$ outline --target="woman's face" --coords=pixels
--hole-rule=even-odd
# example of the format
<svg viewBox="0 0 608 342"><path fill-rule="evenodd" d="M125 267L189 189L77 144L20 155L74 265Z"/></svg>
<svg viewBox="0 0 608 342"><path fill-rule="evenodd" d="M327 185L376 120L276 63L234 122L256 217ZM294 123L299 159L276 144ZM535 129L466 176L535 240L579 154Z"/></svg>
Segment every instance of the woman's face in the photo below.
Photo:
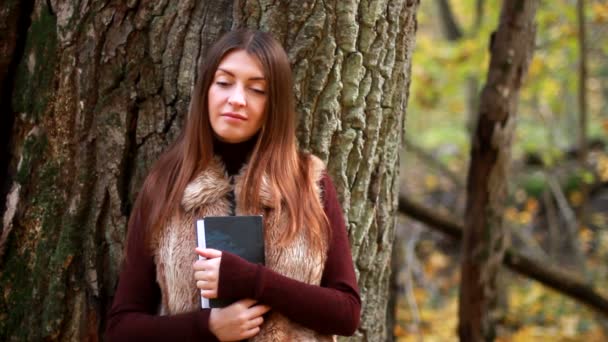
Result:
<svg viewBox="0 0 608 342"><path fill-rule="evenodd" d="M230 143L239 143L247 140L256 134L261 128L265 118L265 110L267 99L267 85L261 65L257 59L243 50L236 50L227 54L221 61L217 69L212 83L208 91L208 108L211 127L219 140Z"/></svg>

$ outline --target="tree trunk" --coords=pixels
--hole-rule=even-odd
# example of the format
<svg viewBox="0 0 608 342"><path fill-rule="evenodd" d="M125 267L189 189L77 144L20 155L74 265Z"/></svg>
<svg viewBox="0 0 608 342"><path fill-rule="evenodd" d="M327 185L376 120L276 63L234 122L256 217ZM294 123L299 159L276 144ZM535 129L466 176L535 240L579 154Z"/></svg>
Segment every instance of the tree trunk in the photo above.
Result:
<svg viewBox="0 0 608 342"><path fill-rule="evenodd" d="M515 125L516 110L519 90L533 51L535 29L533 21L538 1L504 1L501 12L500 23L490 42L491 58L487 82L481 96L478 122L471 149L471 162L468 175L464 238L462 252L462 271L459 307L459 326L458 330L461 341L474 341L493 340L495 336L496 275L508 246L509 238L507 232L502 226L502 217L504 204L507 193L507 173L510 156L511 141Z"/></svg>
<svg viewBox="0 0 608 342"><path fill-rule="evenodd" d="M582 169L586 170L587 160L587 78L587 61L586 38L585 2L584 0L577 0L578 41L579 51L579 71L578 98L579 112L578 147L579 151L578 158Z"/></svg>
<svg viewBox="0 0 608 342"><path fill-rule="evenodd" d="M391 246L397 202L398 151L403 133L418 1L259 1L135 1L35 1L23 7L29 25L13 26L24 39L23 55L15 54L17 69L4 91L13 94L9 114L14 122L10 134L11 158L5 158L9 190L6 198L0 250L7 247L0 257L0 340L99 340L105 327L105 317L114 292L124 246L126 223L134 199L150 165L181 130L198 64L210 44L231 27L258 27L272 32L285 45L294 67L295 91L300 118L298 136L302 148L310 150L327 161L344 207L364 305L361 327L355 340L384 341ZM15 4L15 0L0 4L0 14Z"/></svg>

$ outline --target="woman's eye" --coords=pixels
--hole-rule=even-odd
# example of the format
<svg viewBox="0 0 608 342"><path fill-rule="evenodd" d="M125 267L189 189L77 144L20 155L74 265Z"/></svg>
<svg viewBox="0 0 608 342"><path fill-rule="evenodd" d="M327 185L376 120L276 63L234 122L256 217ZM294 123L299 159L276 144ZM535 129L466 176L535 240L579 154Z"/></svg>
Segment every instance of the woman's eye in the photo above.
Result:
<svg viewBox="0 0 608 342"><path fill-rule="evenodd" d="M261 89L253 88L250 89L256 93L261 94L261 95L266 94L265 90Z"/></svg>
<svg viewBox="0 0 608 342"><path fill-rule="evenodd" d="M215 82L218 86L222 87L226 87L230 85L230 83L225 81L217 81Z"/></svg>

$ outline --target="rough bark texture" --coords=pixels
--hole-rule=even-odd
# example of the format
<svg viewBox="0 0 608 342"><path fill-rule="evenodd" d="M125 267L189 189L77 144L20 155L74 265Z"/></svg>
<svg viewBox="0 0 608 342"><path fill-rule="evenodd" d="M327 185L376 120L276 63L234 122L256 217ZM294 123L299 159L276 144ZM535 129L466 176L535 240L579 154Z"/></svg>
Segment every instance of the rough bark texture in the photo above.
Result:
<svg viewBox="0 0 608 342"><path fill-rule="evenodd" d="M5 198L11 183L6 178L10 156L9 144L14 118L11 106L11 99L13 94L12 87L14 80L16 67L23 54L25 39L24 28L29 27L29 14L34 1L7 1L4 5L0 6L0 212L4 212L5 206ZM2 253L2 245L0 241L0 260Z"/></svg>
<svg viewBox="0 0 608 342"><path fill-rule="evenodd" d="M126 222L134 194L150 164L175 136L187 108L191 86L201 52L231 25L231 2L214 1L212 6L200 1L38 1L34 3L23 56L16 71L12 102L15 119L11 138L13 159L8 173L12 181L2 232L10 231L0 269L0 340L97 340L104 328L104 318L112 297L122 255Z"/></svg>
<svg viewBox="0 0 608 342"><path fill-rule="evenodd" d="M471 149L471 161L467 182L467 202L465 214L465 227L462 254L462 272L459 307L459 326L458 330L461 341L489 341L495 339L496 299L497 271L500 266L509 243L509 235L502 225L503 208L507 192L507 179L511 142L515 125L518 96L519 90L533 51L535 31L533 21L538 1L518 1L503 1L499 25L490 42L491 58L487 82L482 92L480 103L479 117Z"/></svg>
<svg viewBox="0 0 608 342"><path fill-rule="evenodd" d="M12 102L11 158L6 160L10 187L5 200L2 247L7 247L0 260L0 340L99 340L117 279L125 238L126 223L134 198L150 165L181 129L198 63L210 44L231 27L249 26L271 31L284 43L294 67L295 91L300 117L298 136L302 146L326 160L344 205L364 306L361 327L355 340L384 340L391 245L397 201L398 152L403 132L418 1L261 1L77 0L36 0L20 8L32 22L15 28L24 38L23 56L16 55L18 65L10 83ZM0 16L12 10L15 0L0 4Z"/></svg>
<svg viewBox="0 0 608 342"><path fill-rule="evenodd" d="M354 340L383 341L387 334L386 320L390 269L391 243L394 232L394 216L397 205L398 152L402 136L409 85L410 65L416 27L415 14L419 1L303 1L242 1L235 5L235 26L253 26L274 32L287 49L294 71L296 104L300 115L298 134L301 147L311 151L325 160L337 186L348 224L351 244L363 301L362 324Z"/></svg>

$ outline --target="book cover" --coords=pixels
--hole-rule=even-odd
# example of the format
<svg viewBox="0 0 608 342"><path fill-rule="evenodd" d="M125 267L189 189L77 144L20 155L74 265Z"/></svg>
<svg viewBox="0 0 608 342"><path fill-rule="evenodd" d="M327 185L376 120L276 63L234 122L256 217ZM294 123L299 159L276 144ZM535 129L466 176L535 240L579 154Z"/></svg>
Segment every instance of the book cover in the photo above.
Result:
<svg viewBox="0 0 608 342"><path fill-rule="evenodd" d="M265 264L264 249L264 237L262 216L209 216L196 221L197 246L201 248L211 248L232 253L237 255L253 263ZM201 307L206 308L225 307L238 299L224 298L208 299L201 297Z"/></svg>

